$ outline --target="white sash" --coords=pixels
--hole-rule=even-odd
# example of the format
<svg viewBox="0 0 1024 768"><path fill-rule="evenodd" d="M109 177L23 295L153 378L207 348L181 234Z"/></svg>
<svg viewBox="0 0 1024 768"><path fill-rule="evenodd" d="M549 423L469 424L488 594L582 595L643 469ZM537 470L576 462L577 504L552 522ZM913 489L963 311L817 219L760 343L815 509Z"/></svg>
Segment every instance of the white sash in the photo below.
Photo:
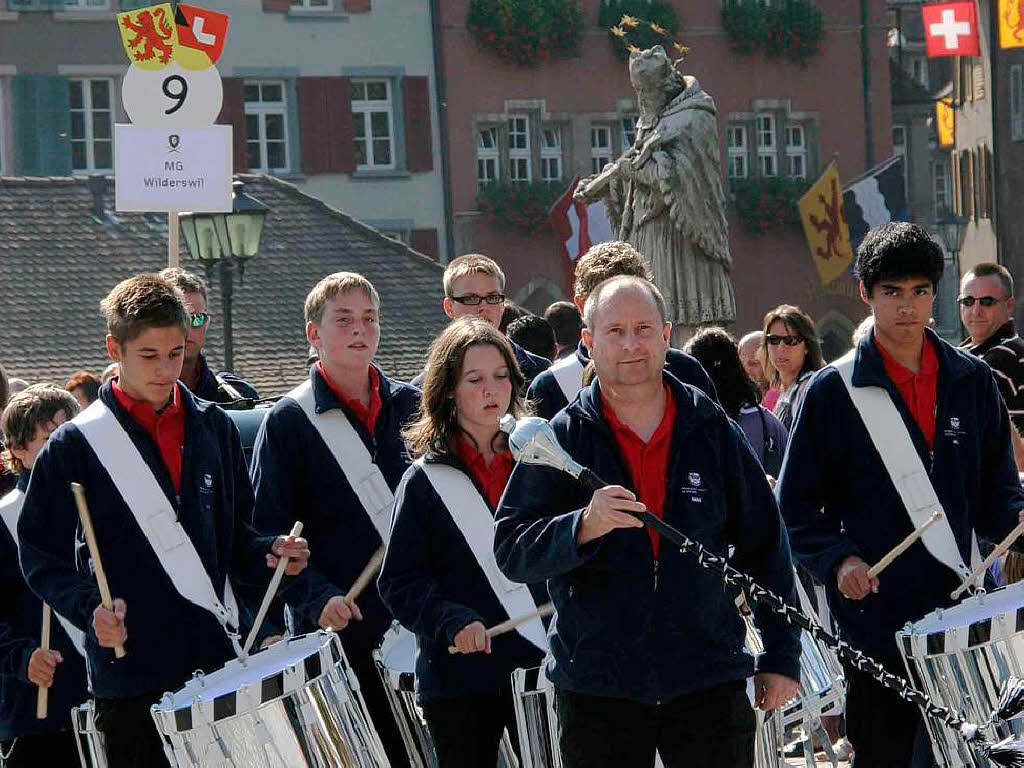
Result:
<svg viewBox="0 0 1024 768"><path fill-rule="evenodd" d="M176 513L153 473L116 417L101 400L97 400L74 418L73 422L90 445L128 507L175 588L182 597L213 614L233 641L237 638L238 616L237 606L229 578L225 578L223 604L215 590L208 573L192 541L177 519Z"/></svg>
<svg viewBox="0 0 1024 768"><path fill-rule="evenodd" d="M584 367L580 361L576 351L551 365L549 369L555 379L567 401L571 403L582 388L582 383Z"/></svg>
<svg viewBox="0 0 1024 768"><path fill-rule="evenodd" d="M320 436L335 459L384 543L389 541L394 495L379 467L373 463L371 455L342 409L332 409L318 414L315 409L315 402L311 381L308 379L285 396L298 404Z"/></svg>
<svg viewBox="0 0 1024 768"><path fill-rule="evenodd" d="M24 503L25 495L20 489L14 489L0 499L0 514L10 533L16 546L18 545L17 523ZM55 611L53 611L77 651L84 657L85 655L84 633L72 624L64 617Z"/></svg>
<svg viewBox="0 0 1024 768"><path fill-rule="evenodd" d="M855 348L832 364L838 372L899 495L915 529L924 524L934 510L943 510L931 481L899 412L888 392L883 387L869 386L854 386L852 381L856 352ZM957 545L948 517L944 513L937 523L928 528L921 539L928 552L937 560L952 570L963 583L972 571L965 563ZM971 543L971 562L980 565L981 559L976 536L972 530Z"/></svg>
<svg viewBox="0 0 1024 768"><path fill-rule="evenodd" d="M537 607L528 586L509 581L498 567L494 554L494 521L491 511L470 478L460 470L442 464L425 462L422 457L415 462L424 472L468 544L477 562L483 570L492 590L511 619L537 611ZM515 628L518 633L546 653L548 644L543 624L538 617Z"/></svg>

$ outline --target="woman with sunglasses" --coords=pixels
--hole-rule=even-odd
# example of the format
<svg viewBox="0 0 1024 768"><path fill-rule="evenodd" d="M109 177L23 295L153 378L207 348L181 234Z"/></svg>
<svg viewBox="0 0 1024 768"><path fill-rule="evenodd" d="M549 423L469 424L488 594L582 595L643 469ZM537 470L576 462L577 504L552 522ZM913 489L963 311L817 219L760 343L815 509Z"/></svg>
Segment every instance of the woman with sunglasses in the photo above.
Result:
<svg viewBox="0 0 1024 768"><path fill-rule="evenodd" d="M404 434L417 461L407 470L397 490L391 534L378 583L381 596L396 619L416 636L415 690L434 744L440 768L477 768L496 765L501 738L506 729L515 742L516 728L510 677L515 669L539 666L548 643L539 618L501 636L487 637L486 628L534 611L547 600L543 584L533 593L527 586L510 583L498 570L493 548L495 509L514 466L499 420L507 414L524 415L523 378L508 339L493 326L478 316L455 320L432 345L427 362L418 419L407 427Z"/></svg>
<svg viewBox="0 0 1024 768"><path fill-rule="evenodd" d="M763 329L765 338L763 366L770 385L779 389L781 394L774 408L774 412L787 430L791 430L807 384L812 374L825 366L819 342L812 318L798 307L783 304L765 314Z"/></svg>

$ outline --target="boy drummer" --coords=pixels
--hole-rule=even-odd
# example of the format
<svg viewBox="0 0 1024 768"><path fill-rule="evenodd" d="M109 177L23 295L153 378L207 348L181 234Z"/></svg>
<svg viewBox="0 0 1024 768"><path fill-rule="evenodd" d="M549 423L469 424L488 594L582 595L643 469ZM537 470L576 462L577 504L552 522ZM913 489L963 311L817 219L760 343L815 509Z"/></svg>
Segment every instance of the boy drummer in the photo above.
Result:
<svg viewBox="0 0 1024 768"><path fill-rule="evenodd" d="M304 569L310 553L304 539L281 536L259 537L250 525L253 497L237 430L219 407L195 398L179 380L188 320L183 294L168 281L153 275L139 275L119 283L100 304L108 327L107 348L121 375L101 388L99 400L70 422L57 429L38 457L18 527L22 565L30 588L85 633L90 685L96 698L96 725L104 734L110 768L143 768L168 764L148 710L163 692L178 689L195 669L218 670L234 653L229 634L238 629L231 584L265 587L279 556L291 557L286 573L293 575ZM103 608L77 523L78 518L69 483L80 482L85 488L104 570L114 597L114 611ZM122 644L128 654L115 659L114 648Z"/></svg>

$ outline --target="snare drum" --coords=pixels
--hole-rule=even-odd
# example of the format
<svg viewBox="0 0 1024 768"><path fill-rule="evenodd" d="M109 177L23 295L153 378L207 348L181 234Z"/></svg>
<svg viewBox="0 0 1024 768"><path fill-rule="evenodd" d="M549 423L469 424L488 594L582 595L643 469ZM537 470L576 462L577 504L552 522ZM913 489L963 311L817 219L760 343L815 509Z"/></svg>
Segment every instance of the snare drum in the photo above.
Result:
<svg viewBox="0 0 1024 768"><path fill-rule="evenodd" d="M166 694L151 710L171 765L183 768L385 768L389 766L379 737L371 721L356 678L336 634L320 631L283 640L241 661L234 659L211 675L196 674L179 692Z"/></svg>
<svg viewBox="0 0 1024 768"><path fill-rule="evenodd" d="M1018 582L990 593L975 595L950 608L936 610L918 621L908 624L896 634L897 643L906 665L911 682L938 704L963 713L969 722L984 723L997 703L1000 685L1010 675L1024 677L1024 582ZM930 718L925 717L936 761L941 766L989 766L988 762L981 759L967 747L957 733ZM985 730L985 736L994 742L1007 736L1021 737L1024 723L1019 717Z"/></svg>
<svg viewBox="0 0 1024 768"><path fill-rule="evenodd" d="M94 704L92 700L88 700L71 710L72 727L82 768L107 768L107 761L103 734L96 728Z"/></svg>

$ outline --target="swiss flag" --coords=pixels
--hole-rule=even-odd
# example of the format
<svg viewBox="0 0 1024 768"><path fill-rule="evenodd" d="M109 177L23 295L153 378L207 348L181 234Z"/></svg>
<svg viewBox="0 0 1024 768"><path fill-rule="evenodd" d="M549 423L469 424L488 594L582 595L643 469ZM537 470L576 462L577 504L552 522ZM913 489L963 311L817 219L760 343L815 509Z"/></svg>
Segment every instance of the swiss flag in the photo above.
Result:
<svg viewBox="0 0 1024 768"><path fill-rule="evenodd" d="M592 245L616 239L607 216L603 201L587 204L573 200L573 195L579 180L578 175L571 182L563 195L554 203L549 211L550 220L563 261L566 274L568 292L571 296L575 277L575 263Z"/></svg>
<svg viewBox="0 0 1024 768"><path fill-rule="evenodd" d="M935 3L921 6L926 45L926 53L929 58L953 56L976 56L980 54L975 3L973 1L966 2Z"/></svg>

